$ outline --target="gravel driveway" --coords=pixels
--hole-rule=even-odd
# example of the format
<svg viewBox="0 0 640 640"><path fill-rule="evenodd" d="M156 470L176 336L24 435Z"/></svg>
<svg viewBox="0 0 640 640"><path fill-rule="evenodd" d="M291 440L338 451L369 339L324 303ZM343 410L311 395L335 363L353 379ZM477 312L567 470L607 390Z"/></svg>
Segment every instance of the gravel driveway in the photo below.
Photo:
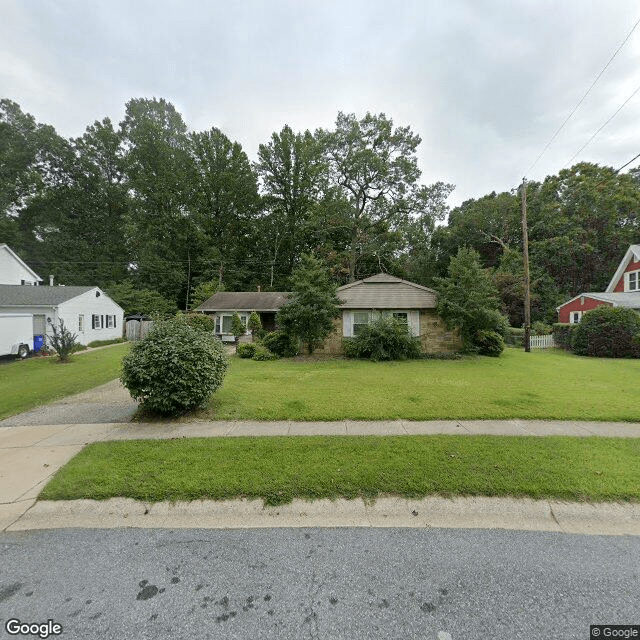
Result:
<svg viewBox="0 0 640 640"><path fill-rule="evenodd" d="M125 423L130 421L138 406L118 380L114 380L85 392L71 396L66 397L54 402L5 419L0 421L0 427L36 425L111 423Z"/></svg>

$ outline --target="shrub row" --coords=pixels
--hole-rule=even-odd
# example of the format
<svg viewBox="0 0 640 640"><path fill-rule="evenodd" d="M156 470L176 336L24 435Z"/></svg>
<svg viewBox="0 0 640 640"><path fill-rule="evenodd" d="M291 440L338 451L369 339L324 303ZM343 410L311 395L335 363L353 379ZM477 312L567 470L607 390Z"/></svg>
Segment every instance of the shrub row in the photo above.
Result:
<svg viewBox="0 0 640 640"><path fill-rule="evenodd" d="M631 357L635 358L640 357L640 314L630 308L601 306L584 314L580 323L576 324L557 323L553 325L553 334L556 345L564 349L571 350L578 355L597 357L626 358Z"/></svg>
<svg viewBox="0 0 640 640"><path fill-rule="evenodd" d="M236 353L240 358L251 359L258 361L276 360L279 357L262 344L259 342L252 342L250 343L243 343L237 346Z"/></svg>
<svg viewBox="0 0 640 640"><path fill-rule="evenodd" d="M127 338L114 338L116 339L100 340L96 340L91 342L86 346L93 348L114 344L118 344L122 343L127 342Z"/></svg>
<svg viewBox="0 0 640 640"><path fill-rule="evenodd" d="M578 325L566 323L554 323L552 329L554 340L556 346L566 350L571 350L571 341L573 332Z"/></svg>
<svg viewBox="0 0 640 640"><path fill-rule="evenodd" d="M406 326L393 317L388 318L381 318L363 327L358 335L353 338L347 338L343 340L343 351L346 357L353 358L368 359L373 361L402 360L413 358L419 358L421 354L420 339L410 335Z"/></svg>

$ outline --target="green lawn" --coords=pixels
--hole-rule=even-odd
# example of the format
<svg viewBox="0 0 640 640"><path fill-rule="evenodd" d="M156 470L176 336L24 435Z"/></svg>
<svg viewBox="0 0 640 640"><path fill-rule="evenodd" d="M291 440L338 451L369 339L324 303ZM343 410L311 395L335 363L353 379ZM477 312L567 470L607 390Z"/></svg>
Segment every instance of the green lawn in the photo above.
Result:
<svg viewBox="0 0 640 640"><path fill-rule="evenodd" d="M70 363L60 364L56 358L33 358L22 361L5 362L0 365L0 418L4 418L71 394L82 392L119 377L122 357L129 348L128 343L107 348L75 355Z"/></svg>
<svg viewBox="0 0 640 640"><path fill-rule="evenodd" d="M197 419L319 420L444 419L559 419L625 421L640 421L640 396L638 392L640 361L578 357L559 350L535 350L529 354L517 349L507 349L500 358L475 357L449 361L427 360L384 363L345 360L303 361L285 360L262 362L233 358L223 386L212 398L208 409L194 414Z"/></svg>
<svg viewBox="0 0 640 640"><path fill-rule="evenodd" d="M370 437L342 436L186 439L163 441L146 440L97 443L90 445L60 470L40 495L40 499L58 500L87 498L102 499L121 496L145 501L250 498L263 498L268 505L286 503L296 496L303 499L375 497L385 493L417 498L431 494L452 495L523 496L569 500L611 501L640 499L640 441L636 439L555 437L439 436Z"/></svg>

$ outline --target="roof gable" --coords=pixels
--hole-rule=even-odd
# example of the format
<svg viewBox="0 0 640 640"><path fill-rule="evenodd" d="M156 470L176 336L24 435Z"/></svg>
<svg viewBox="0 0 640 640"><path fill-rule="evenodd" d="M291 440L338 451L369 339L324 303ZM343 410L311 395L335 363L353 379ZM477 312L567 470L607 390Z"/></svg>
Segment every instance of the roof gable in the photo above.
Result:
<svg viewBox="0 0 640 640"><path fill-rule="evenodd" d="M615 306L628 307L636 309L640 309L640 292L585 292L574 297L555 308L558 311L567 305L582 297L613 304Z"/></svg>
<svg viewBox="0 0 640 640"><path fill-rule="evenodd" d="M614 292L615 287L622 277L627 267L631 261L640 261L640 245L630 245L615 273L614 274L612 279L604 292L610 293Z"/></svg>
<svg viewBox="0 0 640 640"><path fill-rule="evenodd" d="M25 263L7 244L3 243L4 244L0 244L0 252L3 252L16 262L20 268L24 269L32 278L36 282L42 281L42 278Z"/></svg>
<svg viewBox="0 0 640 640"><path fill-rule="evenodd" d="M338 289L338 296L342 301L341 308L346 309L350 308L383 309L412 309L435 308L437 301L437 292L432 289L384 273L380 273L368 278L344 285Z"/></svg>

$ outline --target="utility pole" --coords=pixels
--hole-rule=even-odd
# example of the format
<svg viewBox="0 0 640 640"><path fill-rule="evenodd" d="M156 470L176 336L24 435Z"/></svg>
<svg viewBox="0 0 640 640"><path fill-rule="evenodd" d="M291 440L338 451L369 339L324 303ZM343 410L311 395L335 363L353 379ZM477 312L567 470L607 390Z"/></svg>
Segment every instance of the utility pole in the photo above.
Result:
<svg viewBox="0 0 640 640"><path fill-rule="evenodd" d="M531 329L530 310L530 284L529 267L528 244L527 210L526 197L526 179L523 177L522 188L522 223L523 245L524 279L524 309L525 327L524 342L525 352L530 352L530 333Z"/></svg>

